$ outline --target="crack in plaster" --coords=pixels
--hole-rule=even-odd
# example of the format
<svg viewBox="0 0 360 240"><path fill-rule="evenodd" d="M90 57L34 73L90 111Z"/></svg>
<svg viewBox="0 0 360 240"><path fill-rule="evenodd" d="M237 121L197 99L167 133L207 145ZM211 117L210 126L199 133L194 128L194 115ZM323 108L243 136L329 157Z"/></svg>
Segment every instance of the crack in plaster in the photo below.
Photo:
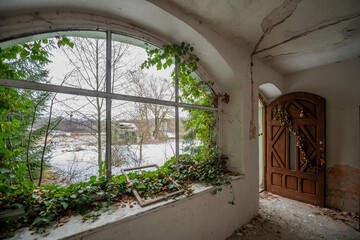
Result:
<svg viewBox="0 0 360 240"><path fill-rule="evenodd" d="M290 38L281 42L271 46L254 52L254 54L257 54L274 48L278 46L297 39L305 36L313 32L326 28L331 26L336 25L342 22L351 20L356 18L360 16L360 13L356 13L356 14L342 18L341 19L334 22L329 23L324 25L322 25L314 29L309 30L305 32L301 33Z"/></svg>
<svg viewBox="0 0 360 240"><path fill-rule="evenodd" d="M292 0L286 0L282 5L278 7L271 11L271 13L266 16L263 20L261 24L262 30L265 34L265 32L270 32L274 27L287 20L292 14L296 9L301 0L296 0L290 1Z"/></svg>
<svg viewBox="0 0 360 240"><path fill-rule="evenodd" d="M238 113L235 115L236 119L240 122L238 123L242 123L241 120L240 116L240 112L236 112Z"/></svg>
<svg viewBox="0 0 360 240"><path fill-rule="evenodd" d="M267 35L271 32L273 28L279 25L287 20L293 13L296 9L297 5L302 1L300 0L286 0L282 5L272 10L263 20L261 24L262 29L263 33L262 35L256 44L252 52L253 56L255 52L256 54L257 49L265 37Z"/></svg>
<svg viewBox="0 0 360 240"><path fill-rule="evenodd" d="M360 50L357 45L360 41L360 16L350 23L347 27L342 30L344 36L345 36L344 40L331 45L327 45L319 48L308 50L278 54L272 54L268 52L263 52L264 56L260 57L268 64L276 70L286 75L292 72L297 72L306 69L328 64L335 62L341 62L347 59L358 57L360 56ZM296 63L303 62L303 64L294 64L295 60ZM335 50L337 51L333 54L328 54L334 51ZM346 50L346 55L342 54ZM335 59L336 61L328 60L330 59ZM298 67L291 67L295 65ZM281 66L281 69L278 67Z"/></svg>
<svg viewBox="0 0 360 240"><path fill-rule="evenodd" d="M256 139L256 126L254 118L255 115L254 112L255 99L254 94L253 71L253 58L259 46L266 36L271 32L273 28L279 25L284 22L293 14L301 0L285 0L283 4L276 8L271 11L263 20L261 26L263 31L262 35L259 39L250 55L250 63L251 97L251 118L249 128L249 139L252 140Z"/></svg>

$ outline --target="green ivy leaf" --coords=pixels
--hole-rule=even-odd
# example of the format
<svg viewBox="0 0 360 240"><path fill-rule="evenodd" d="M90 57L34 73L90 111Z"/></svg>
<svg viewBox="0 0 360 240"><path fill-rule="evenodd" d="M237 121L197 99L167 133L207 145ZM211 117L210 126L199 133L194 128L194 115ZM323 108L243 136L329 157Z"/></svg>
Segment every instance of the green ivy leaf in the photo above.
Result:
<svg viewBox="0 0 360 240"><path fill-rule="evenodd" d="M157 70L161 70L162 66L162 65L160 61L157 65Z"/></svg>
<svg viewBox="0 0 360 240"><path fill-rule="evenodd" d="M66 208L67 210L68 204L69 206L68 202L62 201L61 204L65 210Z"/></svg>
<svg viewBox="0 0 360 240"><path fill-rule="evenodd" d="M12 203L12 208L15 209L21 208L24 206L22 204L18 203L14 203L13 205Z"/></svg>
<svg viewBox="0 0 360 240"><path fill-rule="evenodd" d="M103 202L102 205L102 207L108 208L109 207L109 203L107 202Z"/></svg>
<svg viewBox="0 0 360 240"><path fill-rule="evenodd" d="M91 176L90 178L90 182L95 182L97 177L95 176Z"/></svg>

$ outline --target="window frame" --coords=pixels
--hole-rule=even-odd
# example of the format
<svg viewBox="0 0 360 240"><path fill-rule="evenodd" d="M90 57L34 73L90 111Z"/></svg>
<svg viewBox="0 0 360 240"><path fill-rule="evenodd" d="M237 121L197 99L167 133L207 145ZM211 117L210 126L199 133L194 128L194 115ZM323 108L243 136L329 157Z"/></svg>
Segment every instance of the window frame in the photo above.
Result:
<svg viewBox="0 0 360 240"><path fill-rule="evenodd" d="M106 170L106 176L108 181L111 181L111 115L112 109L111 111L112 100L120 100L132 102L154 104L175 107L175 137L176 145L175 143L176 155L176 168L179 172L179 148L180 150L179 141L179 108L204 110L219 113L219 107L213 107L179 102L179 90L178 67L177 63L175 61L175 101L171 101L144 97L134 96L124 94L112 93L111 90L111 68L112 34L124 35L124 36L133 38L153 45L160 48L157 44L145 40L125 33L111 30L97 30L97 32L106 32L106 70L105 91L100 91L84 89L73 87L69 87L43 83L39 83L22 80L0 78L0 86L4 87L24 89L34 90L83 96L104 98L106 102L106 148L105 152ZM68 30L69 31L88 31L84 29ZM40 33L35 34L27 36L30 36L36 35ZM201 74L197 74L202 78ZM41 32L44 33L51 33L49 32Z"/></svg>

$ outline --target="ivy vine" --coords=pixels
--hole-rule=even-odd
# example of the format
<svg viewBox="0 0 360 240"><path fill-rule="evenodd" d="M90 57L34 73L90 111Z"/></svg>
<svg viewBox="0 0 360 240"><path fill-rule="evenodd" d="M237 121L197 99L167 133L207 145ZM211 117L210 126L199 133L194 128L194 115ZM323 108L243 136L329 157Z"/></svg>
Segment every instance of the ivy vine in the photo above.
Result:
<svg viewBox="0 0 360 240"><path fill-rule="evenodd" d="M199 58L193 53L194 49L189 43L182 42L181 45L174 44L172 45L163 45L163 49L153 48L148 48L146 49L148 56L147 60L142 64L141 68L149 68L156 65L157 70L166 69L176 63L179 82L179 89L181 93L178 100L182 103L187 103L208 106L218 106L218 100L228 104L230 96L226 93L216 92L211 87L215 84L212 82L207 82L203 80L198 80L194 78L194 74L198 69ZM212 152L216 145L216 136L215 132L216 124L216 116L214 112L202 110L186 109L190 116L190 120L186 124L188 128L196 129L196 137L202 141L204 145L201 147L204 152ZM175 67L171 74L173 80L173 84L175 84Z"/></svg>
<svg viewBox="0 0 360 240"><path fill-rule="evenodd" d="M79 214L83 216L83 220L99 218L100 213L96 211L103 207L108 207L113 203L120 203L122 207L126 207L125 203L132 207L134 203L134 197L124 175L112 176L112 181L108 182L104 176L100 177L92 176L89 181L71 185L67 187L45 185L37 188L34 184L26 184L18 183L10 185L5 182L0 183L0 210L14 210L20 208L24 208L25 214L15 219L0 219L0 239L13 236L15 231L23 226L27 226L31 229L39 231L51 223L57 222L57 228L69 221L71 216ZM141 197L150 198L169 193L176 190L175 185L165 176L171 176L189 195L192 191L191 187L194 182L204 182L216 186L230 183L229 173L226 169L227 157L216 154L215 142L215 114L210 111L188 109L191 118L187 124L196 129L196 135L204 144L202 154L181 155L179 161L180 172L176 172L176 166L174 157L158 170L154 172L148 172L134 173L129 176ZM183 43L179 46L175 44L170 46L165 45L163 50L157 49L147 49L149 57L142 65L142 69L156 66L158 70L170 67L175 61L178 67L179 87L182 92L179 102L211 106L217 106L218 100L229 103L229 94L215 93L211 88L213 82L197 81L192 75L198 68L199 58L192 53L194 49L190 44ZM56 37L59 45L74 45L66 38ZM15 73L6 75L16 79L21 78L21 73ZM234 204L235 197L233 192L233 198L230 204ZM9 126L9 133L12 128L17 126ZM175 72L173 71L172 76L175 80ZM8 109L14 109L16 104ZM7 71L11 68L2 68ZM18 78L14 74L18 74Z"/></svg>
<svg viewBox="0 0 360 240"><path fill-rule="evenodd" d="M230 184L229 172L226 168L227 157L214 154L207 156L198 154L194 155L181 155L179 160L180 174L176 170L175 157L168 161L159 169L155 171L143 171L139 173L133 173L129 174L129 178L133 182L133 186L128 186L125 175L112 176L112 182L108 182L104 176L100 177L92 176L88 182L83 182L65 187L47 185L40 187L33 185L12 185L0 184L0 210L14 210L20 208L24 208L26 214L16 219L0 219L0 239L13 236L15 231L24 226L28 226L31 230L43 231L45 227L51 223L56 223L57 227L61 227L65 223L70 220L71 216L81 214L84 222L89 219L94 220L100 215L97 211L101 208L107 208L112 204L117 203L123 208L128 206L131 208L136 204L135 199L131 192L131 187L135 187L142 198L152 198L170 193L177 190L172 181L166 176L169 176L181 186L185 190L187 194L191 194L193 190L191 188L194 183L201 182L215 186L219 186L223 184Z"/></svg>

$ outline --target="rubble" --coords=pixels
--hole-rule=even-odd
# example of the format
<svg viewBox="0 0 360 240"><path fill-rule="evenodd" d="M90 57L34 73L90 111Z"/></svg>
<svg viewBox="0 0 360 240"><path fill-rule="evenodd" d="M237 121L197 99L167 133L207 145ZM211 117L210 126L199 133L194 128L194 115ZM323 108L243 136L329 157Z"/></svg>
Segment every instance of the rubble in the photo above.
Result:
<svg viewBox="0 0 360 240"><path fill-rule="evenodd" d="M359 214L338 211L327 208L323 208L289 199L268 192L264 192L259 195L260 200L259 207L259 215L257 216L237 230L227 240L256 240L279 239L299 240L308 239L360 239L360 233L358 229L359 225Z"/></svg>

